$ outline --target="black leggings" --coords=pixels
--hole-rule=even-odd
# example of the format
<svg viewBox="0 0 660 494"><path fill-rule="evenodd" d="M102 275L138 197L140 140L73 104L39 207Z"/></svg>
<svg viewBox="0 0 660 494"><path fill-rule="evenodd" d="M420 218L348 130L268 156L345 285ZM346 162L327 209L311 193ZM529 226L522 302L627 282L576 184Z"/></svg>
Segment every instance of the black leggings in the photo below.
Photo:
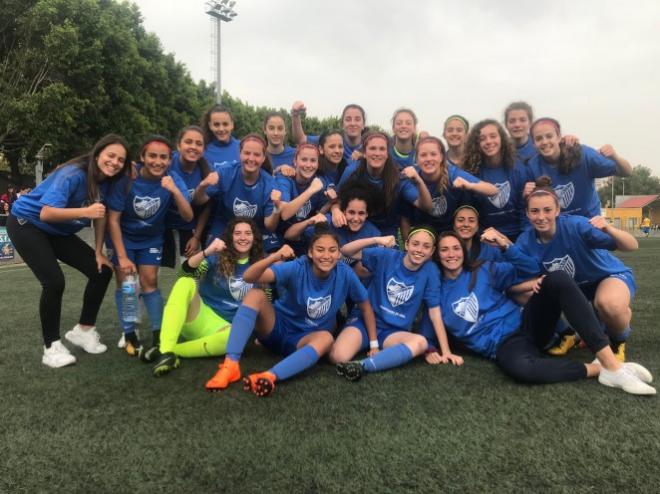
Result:
<svg viewBox="0 0 660 494"><path fill-rule="evenodd" d="M563 311L571 327L575 329L589 348L594 354L608 345L609 340L602 330L591 305L573 279L563 271L556 271L547 275L542 283L540 292L532 296L523 311L521 328L499 344L497 349L496 362L501 369L515 380L530 383L553 383L577 380L586 377L586 366L582 363L563 358L551 357L544 354L543 350L553 339L557 321Z"/></svg>
<svg viewBox="0 0 660 494"><path fill-rule="evenodd" d="M164 232L163 243L163 248L161 264L162 267L176 268L176 243L173 229L169 229ZM178 230L179 234L179 255L183 258L185 255L185 250L187 242L193 237L193 230Z"/></svg>
<svg viewBox="0 0 660 494"><path fill-rule="evenodd" d="M7 231L17 251L42 285L42 291L39 308L44 342L47 348L54 341L60 339L60 322L62 299L65 286L64 275L58 263L58 259L84 274L88 279L84 294L83 303L79 323L85 325L94 325L107 288L112 276L112 270L106 266L98 273L94 250L76 235L60 236L50 235L26 221L22 226L14 216L10 215L7 224Z"/></svg>

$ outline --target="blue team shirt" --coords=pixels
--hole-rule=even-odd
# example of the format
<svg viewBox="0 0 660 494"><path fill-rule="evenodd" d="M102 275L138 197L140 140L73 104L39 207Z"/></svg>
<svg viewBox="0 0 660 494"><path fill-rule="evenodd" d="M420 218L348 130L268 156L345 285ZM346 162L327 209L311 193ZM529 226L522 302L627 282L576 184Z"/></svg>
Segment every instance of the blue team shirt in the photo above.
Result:
<svg viewBox="0 0 660 494"><path fill-rule="evenodd" d="M171 193L162 187L160 179L150 180L143 177L140 172L143 165L137 164L137 176L134 180L128 179L120 181L109 196L108 201L109 209L122 213L120 223L123 241L127 249L140 249L162 245L165 226L165 217L170 205L174 203L174 199ZM181 177L168 169L167 175L171 176L182 195L190 201L187 186Z"/></svg>
<svg viewBox="0 0 660 494"><path fill-rule="evenodd" d="M497 186L498 192L495 196L487 197L477 194L472 194L472 202L479 211L481 225L486 228L493 227L505 235L510 236L517 236L521 231L525 223L523 193L525 183L531 179L527 166L516 160L513 167L509 169L502 166L492 168L483 163L480 164L478 178Z"/></svg>
<svg viewBox="0 0 660 494"><path fill-rule="evenodd" d="M615 161L605 157L596 150L581 144L582 154L580 162L568 175L561 175L556 167L547 162L542 156L538 155L528 162L532 176L532 180L544 175L550 176L552 185L559 199L561 207L563 213L585 216L590 218L601 214L601 204L595 185L595 178L609 177L618 173Z"/></svg>
<svg viewBox="0 0 660 494"><path fill-rule="evenodd" d="M539 241L536 231L531 226L521 234L515 243L521 251L537 260L539 271L545 273L560 270L565 271L580 285L597 282L610 275L622 273L632 273L631 269L624 265L622 261L608 251L616 250L616 242L611 236L592 226L587 218L581 216L567 215L562 214L557 218L556 232L551 241L545 244Z"/></svg>
<svg viewBox="0 0 660 494"><path fill-rule="evenodd" d="M221 142L215 138L209 143L207 145L204 152L204 156L211 167L227 162L235 164L240 161L240 141L231 135L229 142L225 143Z"/></svg>
<svg viewBox="0 0 660 494"><path fill-rule="evenodd" d="M247 270L250 265L248 262L240 262L235 264L235 270L233 275L229 277L222 276L218 271L218 256L212 256L206 259L208 265L208 269L204 276L200 281L199 286L199 293L205 304L209 306L212 310L226 321L231 322L236 312L248 290L254 287L254 285L243 280L243 273Z"/></svg>
<svg viewBox="0 0 660 494"><path fill-rule="evenodd" d="M475 285L470 292L469 287L472 280L472 272L465 270L454 280L444 277L440 288L442 317L446 330L472 351L489 358L495 358L497 346L508 336L521 326L521 308L506 296L505 291L516 282L516 270L512 264L486 262L477 269ZM425 313L421 327L421 333L428 338L432 339L436 337L430 320Z"/></svg>
<svg viewBox="0 0 660 494"><path fill-rule="evenodd" d="M277 288L279 293L284 293L283 297L277 299L274 304L278 318L282 318L289 330L293 332L301 332L305 333L318 330L333 330L336 323L336 313L348 297L357 304L361 303L368 299L367 293L357 276L350 267L343 263L338 263L325 280L314 276L312 264L307 255L294 260L274 265L270 268L275 275Z"/></svg>
<svg viewBox="0 0 660 494"><path fill-rule="evenodd" d="M405 168L405 167L414 165L416 162L416 152L414 148L409 154L403 154L396 150L394 145L390 143L389 148L389 155L392 159L399 167L401 169Z"/></svg>
<svg viewBox="0 0 660 494"><path fill-rule="evenodd" d="M185 171L181 162L179 152L174 152L170 170L178 175L182 179L186 186L189 197L192 198L196 188L202 180L202 172L198 164L191 172ZM185 222L180 215L176 204L172 203L170 208L167 213L166 218L166 227L179 230L193 230L197 222L197 213L191 222Z"/></svg>
<svg viewBox="0 0 660 494"><path fill-rule="evenodd" d="M74 165L64 165L53 172L41 183L29 193L22 195L12 204L11 213L17 218L26 220L41 230L51 235L62 236L72 235L91 224L89 219L83 218L61 222L46 223L40 220L40 213L44 205L56 208L82 208L90 205L87 189L87 181L86 172ZM98 200L105 204L109 189L114 190L119 185L115 183L111 188L107 179L98 184L99 194Z"/></svg>
<svg viewBox="0 0 660 494"><path fill-rule="evenodd" d="M294 157L295 157L296 148L285 145L283 151L278 154L268 153L268 154L273 170L282 165L286 165L293 166Z"/></svg>
<svg viewBox="0 0 660 494"><path fill-rule="evenodd" d="M527 164L533 157L537 155L537 150L533 144L531 136L527 139L526 143L520 146L516 146L516 151L517 157L523 164Z"/></svg>
<svg viewBox="0 0 660 494"><path fill-rule="evenodd" d="M438 232L448 231L453 229L453 215L456 209L461 205L467 203L471 195L462 190L453 188L451 185L456 178L461 177L471 183L480 183L479 179L452 164L448 164L447 170L448 174L448 188L443 192L439 191L437 182L424 181L432 197L433 207L430 212L423 211L413 206L404 207L403 214L411 219L413 223L418 225L422 224L431 226Z"/></svg>
<svg viewBox="0 0 660 494"><path fill-rule="evenodd" d="M375 314L378 328L396 329L406 331L410 330L420 305L424 302L428 308L438 307L440 303L440 273L433 262L426 262L416 271L411 271L404 266L403 261L406 253L396 250L379 248L362 249L362 265L372 273L372 279L368 289L369 299Z"/></svg>
<svg viewBox="0 0 660 494"><path fill-rule="evenodd" d="M396 196L390 209L379 214L370 214L370 221L379 228L383 235L395 235L399 226L401 204L404 202L414 206L414 202L418 199L418 191L414 184L408 179L401 178L396 189ZM382 190L383 186L383 179L371 177L367 171L363 176L357 174L358 165L354 164L348 166L344 172L338 185L338 189L341 190L342 186L349 181L355 179L369 184L377 189Z"/></svg>
<svg viewBox="0 0 660 494"><path fill-rule="evenodd" d="M318 192L305 202L295 215L285 221L281 219L278 225L278 232L280 236L283 236L287 229L298 222L303 221L317 214L322 207L327 203L327 198L324 194L331 185L327 177L320 175L317 177L322 181L324 186L322 190ZM296 181L295 177L286 177L282 175L277 175L275 179L275 188L282 193L281 200L285 202L290 202L296 198L308 188L308 184L301 185ZM306 254L306 242L294 241L290 241L289 244L294 250L297 256Z"/></svg>
<svg viewBox="0 0 660 494"><path fill-rule="evenodd" d="M259 177L254 185L247 185L244 180L241 166L225 165L214 168L219 173L219 181L217 185L208 187L207 192L208 197L217 199L217 206L213 216L211 231L214 236L218 236L223 233L228 221L235 217L243 217L252 218L263 231L264 227L264 218L270 216L273 211L273 205L270 196L275 184L273 177L263 170L259 171Z"/></svg>

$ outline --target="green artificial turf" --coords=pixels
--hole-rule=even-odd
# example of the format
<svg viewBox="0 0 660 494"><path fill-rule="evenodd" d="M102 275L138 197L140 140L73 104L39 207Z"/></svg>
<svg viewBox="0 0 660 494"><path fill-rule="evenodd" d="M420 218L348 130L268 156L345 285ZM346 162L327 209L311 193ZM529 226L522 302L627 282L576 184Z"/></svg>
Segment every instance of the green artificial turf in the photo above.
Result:
<svg viewBox="0 0 660 494"><path fill-rule="evenodd" d="M224 393L206 394L202 386L215 371L219 359L184 360L179 370L160 379L152 378L149 367L115 348L119 333L111 288L108 293L97 325L110 351L96 356L76 351L77 365L55 371L42 365L38 310L39 285L28 269L12 267L0 269L0 301L3 305L0 335L0 493L73 492L263 493L388 492L658 492L660 488L660 410L658 398L636 397L601 386L594 380L559 385L531 386L513 383L489 361L467 355L464 367L434 367L417 360L404 368L367 376L359 383L348 383L334 374L334 368L324 363L282 385L268 399L259 399L235 385ZM658 267L660 240L642 238L640 251L622 256L635 270L639 291L634 303L634 332L627 347L628 360L641 362L660 378L659 336L656 330L660 319ZM67 284L62 317L62 335L77 321L84 278L66 267ZM241 364L245 373L269 368L278 358L250 344ZM174 278L172 271L164 269L160 286L167 294ZM573 352L570 357L590 361L587 350Z"/></svg>

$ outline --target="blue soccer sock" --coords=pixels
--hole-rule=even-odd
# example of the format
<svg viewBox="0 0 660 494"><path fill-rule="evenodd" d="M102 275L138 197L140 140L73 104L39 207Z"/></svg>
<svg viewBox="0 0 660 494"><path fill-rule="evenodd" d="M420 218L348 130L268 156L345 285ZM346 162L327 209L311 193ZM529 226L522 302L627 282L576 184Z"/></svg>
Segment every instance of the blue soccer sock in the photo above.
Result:
<svg viewBox="0 0 660 494"><path fill-rule="evenodd" d="M123 320L123 294L121 289L117 289L115 292L115 299L120 325L124 334L135 333L135 322L128 322Z"/></svg>
<svg viewBox="0 0 660 494"><path fill-rule="evenodd" d="M369 373L382 371L401 366L405 364L413 359L413 355L411 351L406 345L401 343L383 350L376 354L375 356L366 358L362 362L364 370Z"/></svg>
<svg viewBox="0 0 660 494"><path fill-rule="evenodd" d="M632 332L632 328L629 324L621 333L613 334L609 334L609 337L611 341L619 343L620 342L625 342L628 338Z"/></svg>
<svg viewBox="0 0 660 494"><path fill-rule="evenodd" d="M141 297L145 307L152 326L152 330L155 331L160 330L162 322L164 303L160 290L156 290L148 293L141 293L140 296Z"/></svg>
<svg viewBox="0 0 660 494"><path fill-rule="evenodd" d="M239 361L241 357L243 350L246 345L255 325L258 313L253 309L242 304L238 309L233 319L227 346L227 350L226 354L228 358L235 361Z"/></svg>
<svg viewBox="0 0 660 494"><path fill-rule="evenodd" d="M320 358L315 349L310 345L305 345L305 346L285 358L270 369L269 371L276 375L278 380L285 380L313 366Z"/></svg>

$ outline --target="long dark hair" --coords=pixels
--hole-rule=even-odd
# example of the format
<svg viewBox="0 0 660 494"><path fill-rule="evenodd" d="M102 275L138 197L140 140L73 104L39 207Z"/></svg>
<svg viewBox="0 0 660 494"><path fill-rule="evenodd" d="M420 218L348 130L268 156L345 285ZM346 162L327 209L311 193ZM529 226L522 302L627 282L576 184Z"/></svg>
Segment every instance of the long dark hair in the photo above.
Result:
<svg viewBox="0 0 660 494"><path fill-rule="evenodd" d="M206 135L203 129L196 125L188 125L180 130L178 134L176 140L178 146L187 132L192 131L199 133L203 138L204 146L207 144ZM196 164L200 169L202 180L210 173L210 168L208 162L203 155L197 160Z"/></svg>
<svg viewBox="0 0 660 494"><path fill-rule="evenodd" d="M392 208L397 197L396 193L400 180L399 173L399 167L396 165L387 151L387 158L383 168L382 178L383 182L383 187L382 191L384 196L384 201L381 208L385 211ZM352 178L359 180L364 179L368 174L368 168L366 157L363 156L360 160L357 168ZM385 140L386 146L389 141L387 135L380 132L370 132L363 137L362 146L366 152L366 147L369 141L375 138L381 138Z"/></svg>
<svg viewBox="0 0 660 494"><path fill-rule="evenodd" d="M122 169L115 176L108 178L109 183L113 184L128 173L128 168L130 168L129 148L124 138L116 134L107 134L97 141L91 150L87 153L74 158L58 166L57 169L65 165L72 165L86 172L88 201L91 203L98 202L100 198L98 183L102 177L102 174L98 168L97 163L99 156L104 149L109 146L115 144L121 145L127 154Z"/></svg>
<svg viewBox="0 0 660 494"><path fill-rule="evenodd" d="M319 159L319 163L318 174L328 176L329 174L329 170L335 166L334 164L329 161L325 154L320 154ZM318 144L319 150L322 150L328 138L334 135L339 135L343 139L342 133L338 130L326 130L321 133L319 137L319 142ZM339 181L348 164L344 156L342 156L341 160L337 165L337 176L336 181Z"/></svg>
<svg viewBox="0 0 660 494"><path fill-rule="evenodd" d="M440 260L440 244L443 239L449 237L455 238L459 243L463 252L464 259L463 257L462 269L465 271L470 272L471 275L468 287L468 292L473 290L477 280L478 269L483 263L483 261L471 261L469 255L466 244L455 231L445 231L439 234L437 241L436 256L435 260L442 273L442 266Z"/></svg>
<svg viewBox="0 0 660 494"><path fill-rule="evenodd" d="M236 225L243 223L248 224L252 230L253 238L253 244L249 252L248 261L251 265L264 258L264 255L262 234L259 228L253 220L249 218L237 217L229 221L223 235L223 240L225 243L225 248L219 257L218 268L218 273L226 279L235 273L236 265L240 258L240 254L235 250L233 239L233 235Z"/></svg>
<svg viewBox="0 0 660 494"><path fill-rule="evenodd" d="M209 126L210 119L212 114L217 113L227 113L231 120L235 124L233 116L230 110L226 107L220 104L215 104L211 107L203 114L200 125L204 132L205 140L207 144L213 141L215 137Z"/></svg>
<svg viewBox="0 0 660 494"><path fill-rule="evenodd" d="M485 159L480 148L480 133L483 128L488 125L495 126L500 137L501 143L501 149L500 151L502 160L501 167L508 169L512 169L514 165L516 155L514 146L512 141L500 123L492 119L487 119L479 122L472 128L468 136L466 148L465 170L475 176L479 176L481 166Z"/></svg>

